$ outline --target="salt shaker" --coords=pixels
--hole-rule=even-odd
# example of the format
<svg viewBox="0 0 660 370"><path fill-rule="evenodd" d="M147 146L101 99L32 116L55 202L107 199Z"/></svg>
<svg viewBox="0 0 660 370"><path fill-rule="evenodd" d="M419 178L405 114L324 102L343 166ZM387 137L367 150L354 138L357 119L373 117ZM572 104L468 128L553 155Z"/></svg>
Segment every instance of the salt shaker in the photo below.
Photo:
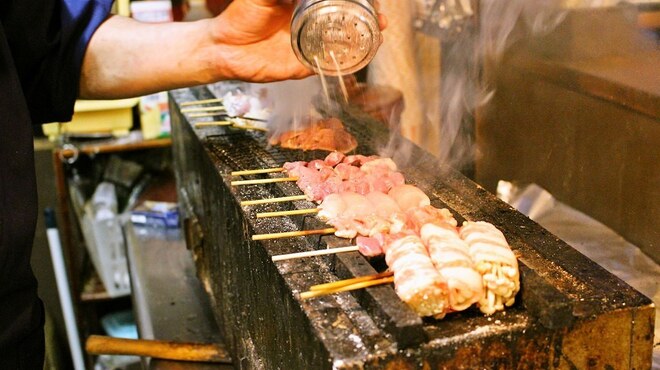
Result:
<svg viewBox="0 0 660 370"><path fill-rule="evenodd" d="M291 24L291 40L293 49L296 55L303 64L319 73L331 75L341 75L353 73L363 68L373 59L382 40L376 11L371 0L298 0Z"/></svg>

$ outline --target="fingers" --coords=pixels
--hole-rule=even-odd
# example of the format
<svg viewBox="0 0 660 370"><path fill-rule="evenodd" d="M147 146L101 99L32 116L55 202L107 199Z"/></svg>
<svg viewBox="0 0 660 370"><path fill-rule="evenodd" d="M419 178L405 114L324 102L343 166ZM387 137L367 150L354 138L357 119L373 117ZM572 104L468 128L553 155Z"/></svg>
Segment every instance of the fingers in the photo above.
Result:
<svg viewBox="0 0 660 370"><path fill-rule="evenodd" d="M387 18L384 14L380 13L378 13L378 20L381 32L387 28L388 22Z"/></svg>

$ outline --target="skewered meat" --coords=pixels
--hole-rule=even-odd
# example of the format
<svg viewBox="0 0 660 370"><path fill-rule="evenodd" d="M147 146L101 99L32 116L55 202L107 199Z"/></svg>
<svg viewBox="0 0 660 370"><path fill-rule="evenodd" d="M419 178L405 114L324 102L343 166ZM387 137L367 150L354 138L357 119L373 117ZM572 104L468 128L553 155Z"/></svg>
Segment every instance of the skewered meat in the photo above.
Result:
<svg viewBox="0 0 660 370"><path fill-rule="evenodd" d="M447 294L447 284L441 274L436 270L422 241L418 236L408 236L398 239L386 246L386 261L394 276L395 289L398 296L421 316L432 316L436 318L442 318L449 310L449 304Z"/></svg>
<svg viewBox="0 0 660 370"><path fill-rule="evenodd" d="M276 137L271 138L270 143L273 145L281 145L283 148L309 150L319 150L336 151L346 153L354 150L357 146L357 141L349 132L344 129L342 122L335 118L328 118L330 119L321 120L312 124L306 128L301 130L295 130L286 132Z"/></svg>
<svg viewBox="0 0 660 370"><path fill-rule="evenodd" d="M349 155L344 158L343 163L350 164L348 165L360 166L369 161L380 157L376 156L372 156L356 155Z"/></svg>
<svg viewBox="0 0 660 370"><path fill-rule="evenodd" d="M484 292L478 303L481 311L486 314L491 314L513 304L515 300L515 296L520 288L519 273L517 260L503 234L492 224L485 222L469 222L465 221L460 230L460 236L469 246L469 251L478 273L482 275Z"/></svg>
<svg viewBox="0 0 660 370"><path fill-rule="evenodd" d="M380 158L369 160L363 162L360 168L363 172L370 173L388 171L392 171L394 172L398 170L396 163L390 158L380 157Z"/></svg>
<svg viewBox="0 0 660 370"><path fill-rule="evenodd" d="M457 226L457 222L449 210L445 208L440 209L430 205L425 205L427 206L415 207L407 210L406 215L408 219L408 227L418 233L419 233L423 225L430 224L441 225L443 226L447 224L455 227Z"/></svg>
<svg viewBox="0 0 660 370"><path fill-rule="evenodd" d="M449 223L442 224L434 223L429 223L421 227L421 237L427 248L432 261L436 268L447 282L449 290L449 303L452 310L457 311L465 310L473 304L478 302L483 295L482 277L475 269L469 251L469 245L460 238L455 226Z"/></svg>
<svg viewBox="0 0 660 370"><path fill-rule="evenodd" d="M235 91L226 93L223 97L222 103L229 115L235 117L248 116L253 118L268 119L268 110L264 105L259 97L248 94L241 91Z"/></svg>
<svg viewBox="0 0 660 370"><path fill-rule="evenodd" d="M395 213L401 212L401 210L397 203L389 196L385 193L377 191L373 191L366 195L367 199L373 204L377 206L375 211L380 217L386 218Z"/></svg>
<svg viewBox="0 0 660 370"><path fill-rule="evenodd" d="M338 154L332 153L324 160L316 160L309 162L286 162L283 168L289 176L298 178L297 184L310 200L321 201L329 194L340 192L352 192L365 195L375 191L386 193L395 186L404 185L405 179L401 173L390 170L391 166L387 165L372 166L369 173L362 171L360 167L339 162L334 168L327 164L337 162Z"/></svg>
<svg viewBox="0 0 660 370"><path fill-rule="evenodd" d="M319 212L316 216L323 221L329 221L333 219L342 214L346 208L346 204L343 198L340 193L335 193L327 195L319 207Z"/></svg>
<svg viewBox="0 0 660 370"><path fill-rule="evenodd" d="M329 154L328 154L324 160L324 161L327 166L334 167L338 164L342 162L346 156L343 153L335 151Z"/></svg>
<svg viewBox="0 0 660 370"><path fill-rule="evenodd" d="M379 256L384 254L381 243L378 239L374 237L358 236L356 239L356 244L359 248L358 250L363 256L370 257L374 257Z"/></svg>
<svg viewBox="0 0 660 370"><path fill-rule="evenodd" d="M357 193L351 192L342 192L328 195L321 204L319 215L336 229L335 236L346 238L353 238L359 235L367 236L373 233L386 232L389 230L389 224L385 218L380 217L377 213L378 206L370 201L367 197Z"/></svg>
<svg viewBox="0 0 660 370"><path fill-rule="evenodd" d="M344 163L339 163L334 169L335 173L343 180L358 180L365 177L365 173L360 170L360 168L355 166Z"/></svg>
<svg viewBox="0 0 660 370"><path fill-rule="evenodd" d="M385 254L387 264L394 273L395 288L399 296L422 316L443 317L447 312L464 310L476 303L484 314L491 314L513 304L520 286L517 261L502 233L487 222L465 222L459 231L456 220L448 210L431 207L429 197L416 186L404 184L404 179L391 159L358 155L346 156L333 151L324 161L296 162L284 166L292 176L299 176L299 186L313 199L322 200L319 217L335 227L337 237L355 238L361 254L370 257Z"/></svg>
<svg viewBox="0 0 660 370"><path fill-rule="evenodd" d="M405 211L412 208L425 206L430 205L430 201L429 197L425 194L418 188L412 185L404 184L405 185L394 186L387 194L392 197L397 203L402 210Z"/></svg>

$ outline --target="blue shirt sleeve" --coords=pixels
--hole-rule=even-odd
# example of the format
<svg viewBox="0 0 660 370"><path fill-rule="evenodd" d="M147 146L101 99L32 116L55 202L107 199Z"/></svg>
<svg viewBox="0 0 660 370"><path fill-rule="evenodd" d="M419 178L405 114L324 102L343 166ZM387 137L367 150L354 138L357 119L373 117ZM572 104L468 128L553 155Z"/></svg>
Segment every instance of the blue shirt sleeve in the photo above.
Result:
<svg viewBox="0 0 660 370"><path fill-rule="evenodd" d="M33 124L57 121L69 121L73 113L73 106L78 95L82 61L91 37L100 25L107 19L113 0L6 0L0 3L0 21L3 25L31 116Z"/></svg>

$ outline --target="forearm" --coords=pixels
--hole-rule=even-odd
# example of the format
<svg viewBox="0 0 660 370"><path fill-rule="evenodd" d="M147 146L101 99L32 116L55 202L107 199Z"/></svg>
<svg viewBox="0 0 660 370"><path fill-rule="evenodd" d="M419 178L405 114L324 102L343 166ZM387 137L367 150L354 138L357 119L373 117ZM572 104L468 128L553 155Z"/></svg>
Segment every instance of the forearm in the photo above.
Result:
<svg viewBox="0 0 660 370"><path fill-rule="evenodd" d="M80 85L80 98L109 99L138 96L154 92L216 81L223 78L221 60L217 54L219 50L213 43L210 19L195 22L152 24L138 22L129 18L113 16L101 25L92 38L83 61Z"/></svg>

